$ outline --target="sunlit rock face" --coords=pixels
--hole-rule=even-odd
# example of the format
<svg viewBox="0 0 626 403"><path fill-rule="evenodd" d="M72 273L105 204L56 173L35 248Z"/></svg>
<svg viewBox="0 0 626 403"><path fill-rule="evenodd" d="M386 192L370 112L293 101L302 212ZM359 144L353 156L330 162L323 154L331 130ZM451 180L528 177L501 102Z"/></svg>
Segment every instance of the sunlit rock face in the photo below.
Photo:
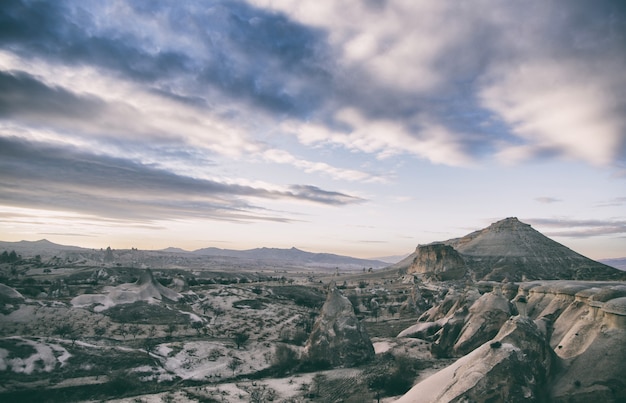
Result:
<svg viewBox="0 0 626 403"><path fill-rule="evenodd" d="M543 334L531 319L519 316L510 319L503 326L494 339L482 345L450 366L419 383L396 402L402 403L457 402L544 402L548 394L546 387L548 376L554 363L554 355Z"/></svg>
<svg viewBox="0 0 626 403"><path fill-rule="evenodd" d="M464 261L460 254L451 246L440 243L425 245L420 245L417 249L417 255L408 270L409 273L413 273L428 274L439 280L449 280L460 279L464 277L466 273L466 266Z"/></svg>
<svg viewBox="0 0 626 403"><path fill-rule="evenodd" d="M512 314L512 306L508 299L503 296L500 289L496 289L483 295L469 308L469 314L461 331L454 345L453 350L454 354L458 356L466 354L495 336L503 325Z"/></svg>
<svg viewBox="0 0 626 403"><path fill-rule="evenodd" d="M356 317L352 304L336 287L331 286L326 300L306 344L305 351L306 358L312 362L324 363L333 366L353 366L368 361L374 357L374 349L369 336Z"/></svg>
<svg viewBox="0 0 626 403"><path fill-rule="evenodd" d="M550 340L550 344L559 359L559 365L550 388L550 401L560 403L580 403L592 401L600 401L607 403L626 401L626 381L623 375L626 371L626 283L576 282L556 282L555 284L543 285L531 288L529 294L529 305L534 307L532 315L541 318L548 316L554 318ZM546 300L552 301L546 305Z"/></svg>
<svg viewBox="0 0 626 403"><path fill-rule="evenodd" d="M493 290L483 295L471 306L466 316L459 310L452 313L448 308L444 317L429 315L430 322L419 322L400 334L434 341L432 346L443 355L466 355L449 367L425 380L399 401L412 402L508 401L574 403L593 401L614 403L626 401L626 381L623 376L626 370L626 282L566 281L536 281L517 284L518 293L511 301L524 301L523 314L517 315L507 296L500 292L501 284L491 283ZM460 334L454 335L452 324L464 323ZM492 340L484 341L495 328L500 328ZM433 337L434 329L440 329ZM449 347L454 339L454 348Z"/></svg>

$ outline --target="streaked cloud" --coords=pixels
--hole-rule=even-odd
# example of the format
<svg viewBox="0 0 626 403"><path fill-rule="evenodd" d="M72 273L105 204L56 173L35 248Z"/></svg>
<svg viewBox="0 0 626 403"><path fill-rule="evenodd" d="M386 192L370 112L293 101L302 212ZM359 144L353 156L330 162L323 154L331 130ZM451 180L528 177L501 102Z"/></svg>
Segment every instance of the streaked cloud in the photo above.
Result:
<svg viewBox="0 0 626 403"><path fill-rule="evenodd" d="M4 173L0 181L0 199L4 204L34 208L51 208L132 220L149 221L156 218L169 219L180 217L201 217L236 221L267 220L289 222L290 218L249 203L248 198L271 200L288 200L333 205L343 205L362 202L361 198L308 185L293 185L281 190L259 188L182 176L160 169L123 159L93 154L70 148L63 148L11 138L0 138L0 171Z"/></svg>
<svg viewBox="0 0 626 403"><path fill-rule="evenodd" d="M557 198L544 196L545 197L539 197L535 198L536 201L540 203L546 204L550 204L555 203L562 202L562 200Z"/></svg>
<svg viewBox="0 0 626 403"><path fill-rule="evenodd" d="M534 218L524 220L534 226L541 228L541 232L549 236L567 237L576 238L583 238L599 236L605 236L626 235L626 220L614 219L601 220L597 219L592 219L586 220L567 218Z"/></svg>

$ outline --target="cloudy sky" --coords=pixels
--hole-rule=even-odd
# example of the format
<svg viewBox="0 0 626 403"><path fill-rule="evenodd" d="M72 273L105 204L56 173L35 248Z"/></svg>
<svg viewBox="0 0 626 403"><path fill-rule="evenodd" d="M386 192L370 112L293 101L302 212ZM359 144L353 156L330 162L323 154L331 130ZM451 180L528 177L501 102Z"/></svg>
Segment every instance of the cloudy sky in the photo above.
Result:
<svg viewBox="0 0 626 403"><path fill-rule="evenodd" d="M626 7L622 1L549 1L285 0L199 1L3 0L0 9L0 239L7 241L47 239L60 243L96 247L157 249L172 246L193 249L210 246L239 249L269 246L370 257L410 253L418 244L460 236L513 215L552 238L592 258L626 257Z"/></svg>

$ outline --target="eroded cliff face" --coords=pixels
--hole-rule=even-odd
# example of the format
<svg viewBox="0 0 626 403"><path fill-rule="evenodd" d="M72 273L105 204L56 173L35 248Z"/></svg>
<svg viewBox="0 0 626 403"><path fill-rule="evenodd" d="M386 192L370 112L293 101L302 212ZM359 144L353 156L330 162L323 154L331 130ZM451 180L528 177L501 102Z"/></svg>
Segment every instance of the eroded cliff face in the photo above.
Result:
<svg viewBox="0 0 626 403"><path fill-rule="evenodd" d="M464 277L466 273L466 267L465 262L461 255L451 246L440 243L424 245L419 245L416 251L417 255L408 270L409 273L416 273L432 275L436 280L449 280L460 279Z"/></svg>
<svg viewBox="0 0 626 403"><path fill-rule="evenodd" d="M450 366L421 382L396 402L402 403L479 402L528 402L545 400L547 396L545 388L549 372L554 362L554 355L541 331L531 319L517 316L507 321L490 343L485 343Z"/></svg>
<svg viewBox="0 0 626 403"><path fill-rule="evenodd" d="M626 371L626 283L601 283L555 282L523 285L519 288L528 292L528 312L536 321L546 323L549 343L559 358L560 369L554 373L554 381L550 384L551 401L559 403L598 401L611 402L619 402L626 401L626 381L623 376Z"/></svg>
<svg viewBox="0 0 626 403"><path fill-rule="evenodd" d="M305 347L305 354L307 359L314 363L322 363L334 366L354 366L370 360L375 354L373 346L367 332L361 325L355 314L351 302L335 287L331 285L327 299L313 328Z"/></svg>
<svg viewBox="0 0 626 403"><path fill-rule="evenodd" d="M569 402L586 402L593 398L608 403L626 401L626 348L626 282L535 281L517 284L517 295L509 302L510 295L502 294L500 283L480 283L482 289L492 287L491 291L484 294L467 310L457 309L442 316L433 314L438 311L436 307L417 324L403 333L410 336L432 341L433 353L443 355L466 355L453 364L454 370L445 369L434 375L437 383L428 379L417 385L400 402L441 402L470 400L484 403L491 397L494 401ZM494 338L488 334L495 328L500 328ZM523 373L533 374L530 378L524 378ZM516 400L519 392L525 399ZM509 317L502 322L503 314ZM459 299L466 294L456 294ZM514 286L508 283L508 290ZM444 301L450 307L451 301Z"/></svg>

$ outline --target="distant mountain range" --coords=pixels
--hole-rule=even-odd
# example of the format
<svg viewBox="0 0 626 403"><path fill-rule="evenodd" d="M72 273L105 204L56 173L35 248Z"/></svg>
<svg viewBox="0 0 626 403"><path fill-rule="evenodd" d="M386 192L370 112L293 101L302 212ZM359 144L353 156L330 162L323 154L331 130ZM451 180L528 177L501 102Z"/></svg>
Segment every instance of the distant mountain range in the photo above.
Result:
<svg viewBox="0 0 626 403"><path fill-rule="evenodd" d="M293 247L289 249L269 248L265 247L247 250L237 250L223 249L212 247L189 251L180 248L170 247L157 251L145 251L152 252L165 253L175 255L200 257L204 256L251 260L275 264L287 264L295 266L306 266L332 268L336 267L344 269L349 268L354 269L371 268L376 269L388 266L388 262L371 259L363 259L327 253L311 253ZM64 252L86 252L94 250L73 246L59 245L45 239L37 241L0 242L0 252L4 250L10 251L15 250L19 255L27 256L60 254Z"/></svg>
<svg viewBox="0 0 626 403"><path fill-rule="evenodd" d="M51 242L46 239L35 241L26 241L12 242L0 241L0 251L14 251L18 254L22 255L25 257L34 256L38 254L55 254L62 251L74 251L89 250L89 249L73 246L62 245Z"/></svg>
<svg viewBox="0 0 626 403"><path fill-rule="evenodd" d="M626 257L622 257L624 258L601 259L599 262L616 268L621 270L626 271Z"/></svg>
<svg viewBox="0 0 626 403"><path fill-rule="evenodd" d="M264 247L246 250L234 250L211 247L190 251L179 248L171 247L156 251L142 251L149 255L163 254L193 258L209 257L261 262L271 265L282 265L359 270L363 268L379 269L384 267L408 269L412 266L414 270L429 270L426 266L435 268L436 264L428 254L441 254L441 251L433 251L431 246L440 244L452 247L462 260L464 265L480 279L498 279L507 277L512 280L519 278L564 278L580 277L584 278L603 273L610 278L622 276L621 272L615 273L614 267L626 272L626 258L604 259L600 263L587 258L548 238L515 218L509 218L460 238L418 246L415 251L403 259L399 256L375 259L362 259L335 254L307 252L294 247L289 249L269 248ZM0 252L13 250L25 257L33 257L38 254L44 257L81 254L89 260L94 254L103 253L98 250L58 244L43 239L38 241L0 242ZM458 257L454 262L447 256L441 264L450 268L453 263L459 265L461 261ZM415 260L422 251L421 263ZM118 255L125 250L117 250ZM145 263L150 265L148 258Z"/></svg>
<svg viewBox="0 0 626 403"><path fill-rule="evenodd" d="M223 249L211 247L196 250L192 252L194 255L213 256L221 256L254 260L269 261L287 261L293 264L309 265L340 266L358 266L366 268L379 268L387 266L389 264L380 260L362 259L339 255L326 253L313 253L304 251L293 247L289 249L269 248L264 247L247 250L235 250Z"/></svg>

